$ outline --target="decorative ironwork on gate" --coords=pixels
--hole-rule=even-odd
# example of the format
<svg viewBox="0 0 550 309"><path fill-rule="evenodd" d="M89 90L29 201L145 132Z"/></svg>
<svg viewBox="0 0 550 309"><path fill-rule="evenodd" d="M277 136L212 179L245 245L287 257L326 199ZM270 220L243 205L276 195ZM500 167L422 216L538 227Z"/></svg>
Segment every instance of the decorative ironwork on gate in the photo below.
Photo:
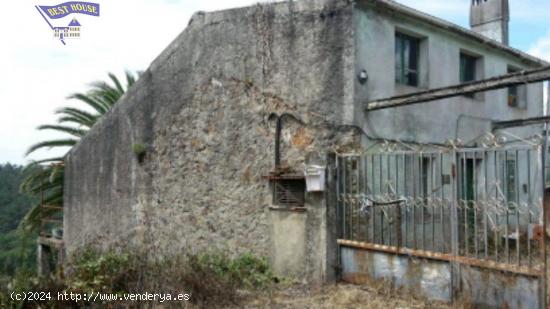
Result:
<svg viewBox="0 0 550 309"><path fill-rule="evenodd" d="M532 276L543 276L543 229L542 220L543 183L541 169L540 146L527 145L505 146L505 147L427 151L397 151L337 156L337 204L339 223L339 244L360 246L365 249L396 254L413 256L489 268Z"/></svg>

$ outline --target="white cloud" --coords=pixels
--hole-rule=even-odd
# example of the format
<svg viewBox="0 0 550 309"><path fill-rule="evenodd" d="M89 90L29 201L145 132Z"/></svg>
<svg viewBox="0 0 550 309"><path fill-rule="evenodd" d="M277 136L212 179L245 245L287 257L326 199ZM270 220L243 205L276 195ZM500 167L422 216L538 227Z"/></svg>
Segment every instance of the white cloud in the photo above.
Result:
<svg viewBox="0 0 550 309"><path fill-rule="evenodd" d="M435 16L455 21L460 18L465 26L468 22L469 10L471 0L447 0L443 1L435 0L396 0L400 3ZM546 0L510 0L510 12L512 22L518 21L526 23L534 23L547 22L550 9L550 1Z"/></svg>
<svg viewBox="0 0 550 309"><path fill-rule="evenodd" d="M3 111L0 115L0 162L8 161L21 164L25 162L24 153L29 146L39 141L61 137L53 132L40 132L35 130L36 126L57 121L53 111L62 106L75 104L65 99L71 93L85 90L88 83L100 79L107 79L106 73L110 71L120 74L125 70L145 70L154 59L186 26L191 15L198 10L208 11L255 4L256 0L197 1L185 1L125 0L109 1L95 0L101 4L101 17L81 15L76 16L82 25L82 36L80 40L68 41L66 46L55 40L49 27L34 7L35 4L46 5L53 5L63 1L37 0L36 4L26 1L12 1L3 9L7 12L0 21L0 34L4 42L0 52L0 67L4 71L0 78L0 103ZM30 155L31 160L63 154L64 151L52 152L43 151ZM74 15L57 21L55 25L64 26Z"/></svg>
<svg viewBox="0 0 550 309"><path fill-rule="evenodd" d="M528 52L533 55L541 58L547 60L545 61L550 61L550 29L547 34L544 36L540 38L530 47Z"/></svg>
<svg viewBox="0 0 550 309"><path fill-rule="evenodd" d="M126 69L145 70L154 59L186 26L191 15L198 10L210 11L255 4L258 0L211 0L195 1L173 0L119 0L113 1L95 0L101 4L101 17L81 15L76 16L82 25L82 38L64 46L53 38L52 32L35 8L34 4L51 5L64 1L58 0L36 0L32 1L12 1L4 3L4 12L10 12L0 19L0 34L4 42L0 50L0 67L4 73L0 77L0 105L3 111L0 115L0 162L10 161L21 164L25 162L24 152L27 147L36 142L56 137L55 133L35 131L35 127L41 124L55 122L54 110L62 106L74 104L65 98L71 92L84 91L88 82L106 78L106 72L111 71L120 74ZM469 0L400 0L399 2L436 16L454 21L467 22ZM513 18L539 22L548 20L546 14L550 9L550 0L512 0ZM542 57L550 58L548 53L550 40L542 37L532 48L532 52ZM30 157L36 159L55 154L43 151Z"/></svg>
<svg viewBox="0 0 550 309"><path fill-rule="evenodd" d="M510 8L511 20L519 19L523 22L528 23L541 23L539 22L548 23L548 13L550 10L550 1L546 0L510 0Z"/></svg>

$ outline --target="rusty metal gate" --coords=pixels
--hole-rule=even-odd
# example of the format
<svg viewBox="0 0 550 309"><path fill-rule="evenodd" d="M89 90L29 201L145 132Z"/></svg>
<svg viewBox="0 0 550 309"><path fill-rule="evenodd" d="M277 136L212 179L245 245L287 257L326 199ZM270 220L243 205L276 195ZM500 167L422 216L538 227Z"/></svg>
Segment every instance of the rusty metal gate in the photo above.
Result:
<svg viewBox="0 0 550 309"><path fill-rule="evenodd" d="M338 239L342 279L350 282L363 283L373 279L385 279L397 286L416 291L431 299L450 301L462 299L477 305L517 308L542 308L544 303L544 272L543 201L544 190L540 145L517 145L503 147L468 149L449 149L429 151L394 151L337 156L337 210L339 235Z"/></svg>

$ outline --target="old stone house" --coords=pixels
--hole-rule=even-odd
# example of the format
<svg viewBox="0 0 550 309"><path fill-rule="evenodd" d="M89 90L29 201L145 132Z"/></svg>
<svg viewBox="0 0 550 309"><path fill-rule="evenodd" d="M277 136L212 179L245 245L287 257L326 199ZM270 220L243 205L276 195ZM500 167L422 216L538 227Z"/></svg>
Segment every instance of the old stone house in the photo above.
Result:
<svg viewBox="0 0 550 309"><path fill-rule="evenodd" d="M333 280L338 269L336 196L329 183L324 191L306 193L302 176L305 164L324 166L334 164L334 153L362 151L380 139L402 143L445 144L449 140L476 144L478 137L491 130L483 119L504 120L543 115L543 84L527 85L395 109L366 112L362 103L391 96L466 82L548 65L543 61L508 46L508 6L505 0L471 1L471 31L389 0L300 0L254 6L211 13L196 12L186 28L152 63L139 80L118 103L66 157L64 235L68 254L88 245L143 250L153 257L174 255L214 248L236 253L250 251L269 258L276 273L304 278L314 283ZM514 133L526 137L540 132L540 127L515 129ZM138 144L146 146L145 156L140 160L132 150ZM334 179L334 170L327 169L327 183ZM277 143L279 149L278 170L274 171ZM285 188L296 194L285 195Z"/></svg>

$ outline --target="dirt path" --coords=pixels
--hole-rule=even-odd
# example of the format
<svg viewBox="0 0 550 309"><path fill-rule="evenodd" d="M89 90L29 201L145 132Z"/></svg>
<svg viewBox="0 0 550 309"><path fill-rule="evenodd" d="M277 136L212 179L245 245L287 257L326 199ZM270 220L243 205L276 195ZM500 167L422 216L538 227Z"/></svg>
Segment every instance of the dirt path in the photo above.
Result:
<svg viewBox="0 0 550 309"><path fill-rule="evenodd" d="M377 287L365 286L359 286L347 284L339 284L324 287L316 290L308 290L304 287L298 286L294 286L283 289L279 289L263 295L249 295L246 301L239 306L246 308L345 308L425 308L463 308L464 306L453 307L443 303L430 302L407 295L403 295L398 291L393 291L382 286Z"/></svg>

